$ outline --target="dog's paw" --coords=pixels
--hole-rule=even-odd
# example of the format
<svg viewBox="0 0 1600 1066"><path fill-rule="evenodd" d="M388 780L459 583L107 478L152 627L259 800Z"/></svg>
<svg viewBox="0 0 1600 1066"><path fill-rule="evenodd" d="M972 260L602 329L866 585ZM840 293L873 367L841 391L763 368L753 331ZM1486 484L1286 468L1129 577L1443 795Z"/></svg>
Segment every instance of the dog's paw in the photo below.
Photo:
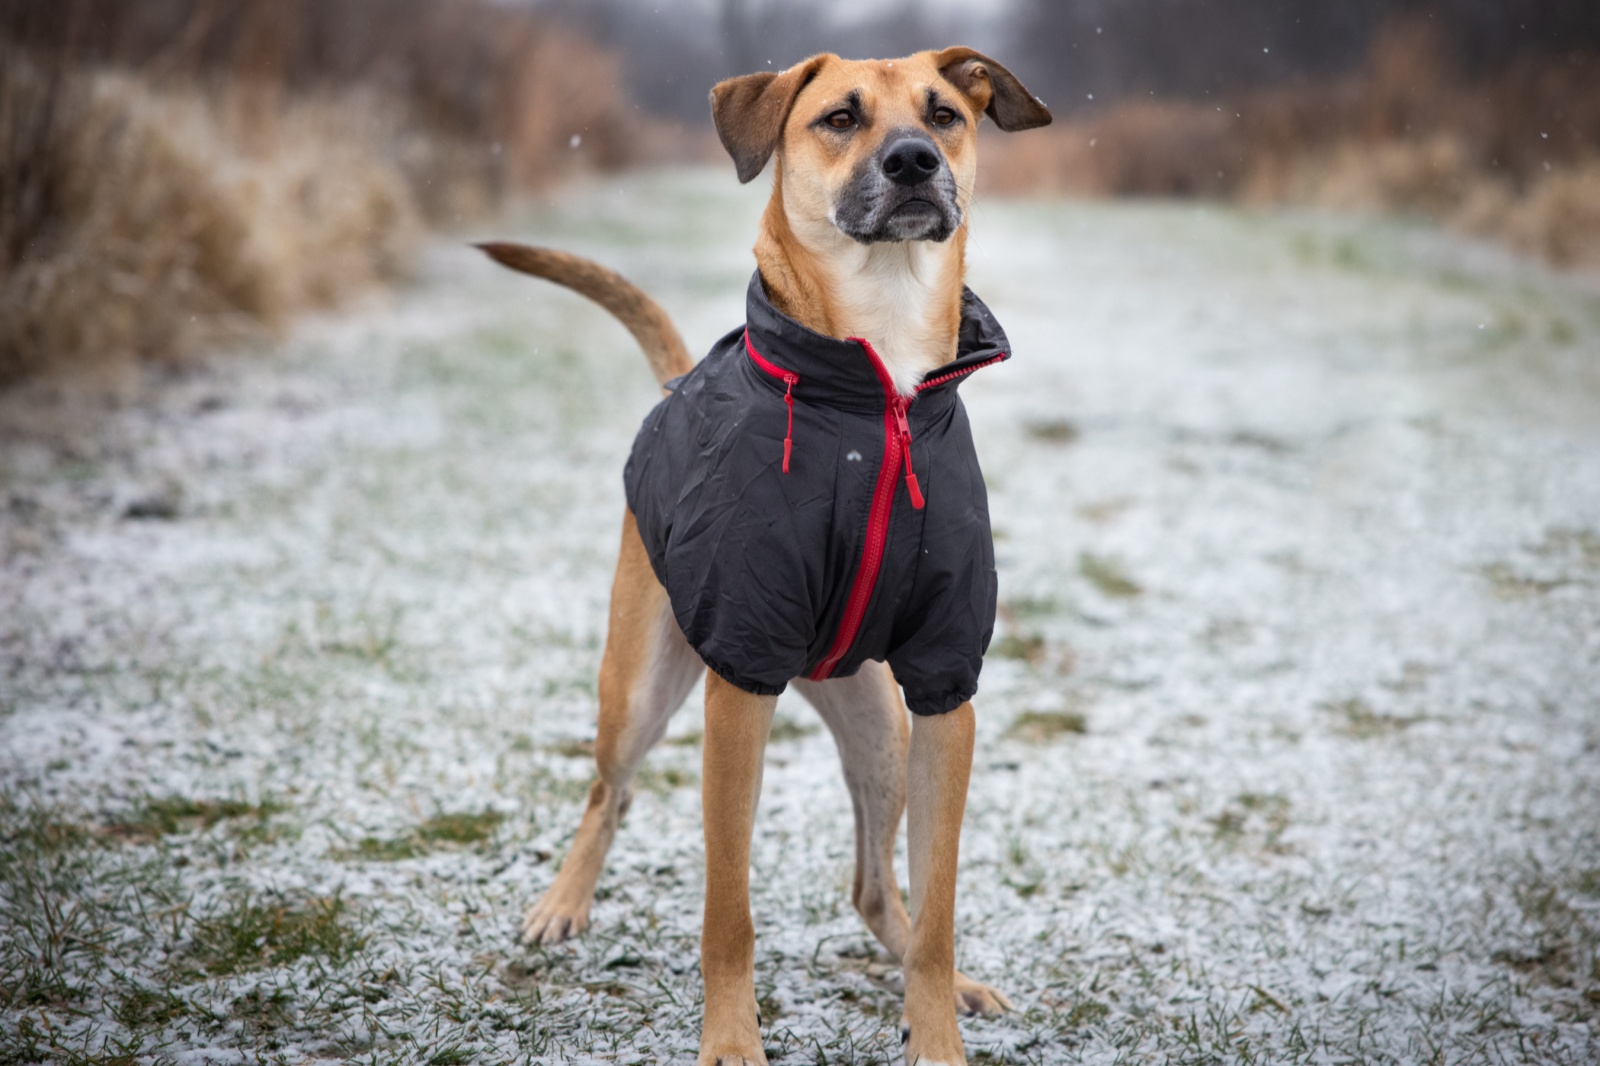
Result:
<svg viewBox="0 0 1600 1066"><path fill-rule="evenodd" d="M965 1016L994 1016L1014 1009L1012 1002L999 990L971 979L958 971L954 978L955 1007L958 1014Z"/></svg>
<svg viewBox="0 0 1600 1066"><path fill-rule="evenodd" d="M702 1030L697 1066L769 1066L760 1032L761 1021L759 1005L752 1003L748 1013L735 1004L708 1000L708 1008Z"/></svg>
<svg viewBox="0 0 1600 1066"><path fill-rule="evenodd" d="M561 899L553 886L527 913L518 938L521 943L531 946L553 946L582 933L588 926L588 901L578 904Z"/></svg>
<svg viewBox="0 0 1600 1066"><path fill-rule="evenodd" d="M708 1040L703 1038L696 1066L768 1066L768 1061L758 1035L753 1042L742 1040Z"/></svg>

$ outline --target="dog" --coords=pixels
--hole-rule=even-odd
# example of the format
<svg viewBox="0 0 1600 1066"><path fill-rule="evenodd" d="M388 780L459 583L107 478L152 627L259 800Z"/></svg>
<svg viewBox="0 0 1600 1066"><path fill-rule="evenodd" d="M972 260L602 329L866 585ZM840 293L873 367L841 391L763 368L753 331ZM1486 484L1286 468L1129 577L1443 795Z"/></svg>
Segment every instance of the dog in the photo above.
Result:
<svg viewBox="0 0 1600 1066"><path fill-rule="evenodd" d="M603 861L629 804L629 780L701 674L706 674L703 789L706 881L701 967L705 990L700 1064L765 1064L753 981L754 934L749 905L750 840L776 695L791 681L833 732L854 809L857 836L853 904L886 951L904 966L902 1041L907 1064L964 1063L957 1014L996 1014L1012 1006L1002 993L954 969L954 913L958 844L972 759L977 672L993 628L996 592L986 500L956 386L969 373L1009 357L1003 332L963 283L965 242L977 165L976 128L985 116L1007 132L1049 124L1050 112L999 62L958 46L880 62L817 55L779 73L761 72L719 82L710 93L714 124L742 182L752 181L776 155L772 193L760 223L746 320L696 366L666 312L624 278L575 255L502 242L479 246L501 264L565 285L605 306L633 332L667 394L642 427L625 474L628 496L599 681L597 772L576 837L554 881L525 917L522 939L547 946L584 931ZM899 821L908 810L909 914L896 884L892 860Z"/></svg>

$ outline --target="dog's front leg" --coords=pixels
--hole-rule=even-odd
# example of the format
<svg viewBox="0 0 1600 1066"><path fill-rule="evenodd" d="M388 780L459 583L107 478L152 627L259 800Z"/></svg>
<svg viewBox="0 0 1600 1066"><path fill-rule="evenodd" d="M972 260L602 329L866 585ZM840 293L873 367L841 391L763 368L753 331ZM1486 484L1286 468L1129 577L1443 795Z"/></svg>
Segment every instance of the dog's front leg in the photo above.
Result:
<svg viewBox="0 0 1600 1066"><path fill-rule="evenodd" d="M971 767L975 730L973 709L969 701L946 714L914 718L908 764L908 844L913 934L904 964L905 1000L902 1028L906 1063L926 1065L966 1063L954 1007L954 914L959 839Z"/></svg>
<svg viewBox="0 0 1600 1066"><path fill-rule="evenodd" d="M762 779L764 754L777 698L746 693L712 673L707 673L706 716L702 785L706 870L706 890L701 958L704 987L704 1013L699 1066L765 1064L753 980L754 936L749 897L751 835Z"/></svg>

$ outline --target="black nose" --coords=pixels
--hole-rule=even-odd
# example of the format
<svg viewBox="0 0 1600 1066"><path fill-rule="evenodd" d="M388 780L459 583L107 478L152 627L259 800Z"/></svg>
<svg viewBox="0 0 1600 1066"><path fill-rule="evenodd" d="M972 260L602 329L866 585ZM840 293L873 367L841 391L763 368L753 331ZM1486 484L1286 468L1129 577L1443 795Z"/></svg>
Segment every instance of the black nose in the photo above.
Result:
<svg viewBox="0 0 1600 1066"><path fill-rule="evenodd" d="M924 137L901 137L889 145L884 154L881 165L883 174L893 182L906 186L914 186L925 182L935 174L940 166L941 158L934 144Z"/></svg>

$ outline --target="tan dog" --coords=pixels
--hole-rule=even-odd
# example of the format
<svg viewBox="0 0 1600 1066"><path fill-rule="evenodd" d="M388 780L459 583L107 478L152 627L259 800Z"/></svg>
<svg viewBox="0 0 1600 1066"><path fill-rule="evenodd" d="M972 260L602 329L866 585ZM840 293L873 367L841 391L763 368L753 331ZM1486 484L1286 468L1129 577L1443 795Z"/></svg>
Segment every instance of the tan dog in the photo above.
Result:
<svg viewBox="0 0 1600 1066"><path fill-rule="evenodd" d="M754 252L773 305L817 334L870 340L902 395L956 354L963 285L966 227L976 169L976 127L985 113L1005 131L1045 125L1050 114L1004 67L968 48L953 48L891 61L853 62L822 54L779 73L754 74L721 82L711 93L716 127L744 182L757 177L775 151L779 162ZM913 730L889 668L871 660L850 678L793 682L826 722L837 742L855 812L857 835L853 902L874 935L905 970L902 1039L907 1063L964 1063L956 1012L993 1014L1011 1006L1001 993L955 971L953 930L958 845L973 748L974 720L970 701L946 713L918 716ZM576 838L553 884L528 913L521 935L529 942L551 945L586 928L597 877L629 800L628 783L705 667L682 633L630 513L626 514L599 683L598 772ZM701 967L706 989L700 1063L765 1063L753 983L754 935L749 906L750 842L775 697L748 694L713 673L707 674L703 788L706 888ZM603 304L634 332L663 383L693 365L666 313L627 281L587 261L549 250L494 243L483 248L503 264L565 284ZM907 807L911 910L903 905L892 865L896 832Z"/></svg>

